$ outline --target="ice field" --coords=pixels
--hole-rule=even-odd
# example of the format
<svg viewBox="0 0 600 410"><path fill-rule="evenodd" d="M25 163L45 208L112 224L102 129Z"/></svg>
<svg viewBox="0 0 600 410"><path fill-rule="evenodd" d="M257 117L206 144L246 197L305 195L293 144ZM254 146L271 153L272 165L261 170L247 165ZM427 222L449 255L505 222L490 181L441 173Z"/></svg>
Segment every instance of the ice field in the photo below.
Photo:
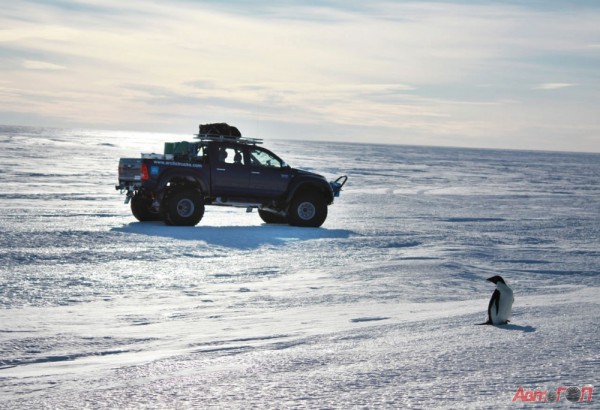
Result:
<svg viewBox="0 0 600 410"><path fill-rule="evenodd" d="M512 402L518 389L555 391L560 387L596 387L592 400L574 404L564 397L557 403L536 403L539 408L569 407L598 408L600 401L600 296L600 154L530 152L266 140L264 144L293 166L320 173L332 180L345 173L350 178L321 229L264 224L256 212L208 206L200 225L189 228L136 222L115 187L118 157L161 151L163 142L188 139L192 136L12 127L0 128L0 409L378 408L508 408L532 403ZM474 326L484 321L494 285L484 279L501 274L514 291L513 320L507 326Z"/></svg>

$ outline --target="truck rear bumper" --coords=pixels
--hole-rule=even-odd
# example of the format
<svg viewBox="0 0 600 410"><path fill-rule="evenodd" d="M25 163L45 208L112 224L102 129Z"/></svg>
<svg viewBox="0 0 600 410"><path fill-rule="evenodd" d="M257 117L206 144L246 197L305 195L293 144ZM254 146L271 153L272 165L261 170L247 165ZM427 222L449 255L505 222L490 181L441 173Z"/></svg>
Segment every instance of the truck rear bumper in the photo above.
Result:
<svg viewBox="0 0 600 410"><path fill-rule="evenodd" d="M119 185L114 186L116 190L120 191L121 194L125 193L126 195L124 202L126 204L128 204L131 199L134 195L136 191L138 191L141 187L140 183L136 183L124 181L119 181Z"/></svg>

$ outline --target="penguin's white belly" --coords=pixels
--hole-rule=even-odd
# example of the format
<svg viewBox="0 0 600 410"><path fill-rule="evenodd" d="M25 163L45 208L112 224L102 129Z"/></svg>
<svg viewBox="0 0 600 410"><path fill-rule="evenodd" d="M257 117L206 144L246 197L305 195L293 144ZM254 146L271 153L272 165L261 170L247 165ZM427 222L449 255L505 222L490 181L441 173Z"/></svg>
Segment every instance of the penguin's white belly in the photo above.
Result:
<svg viewBox="0 0 600 410"><path fill-rule="evenodd" d="M512 310L512 306L514 299L512 290L507 286L497 287L500 292L499 302L497 312L495 306L491 310L491 318L493 324L497 324L506 323L511 317Z"/></svg>

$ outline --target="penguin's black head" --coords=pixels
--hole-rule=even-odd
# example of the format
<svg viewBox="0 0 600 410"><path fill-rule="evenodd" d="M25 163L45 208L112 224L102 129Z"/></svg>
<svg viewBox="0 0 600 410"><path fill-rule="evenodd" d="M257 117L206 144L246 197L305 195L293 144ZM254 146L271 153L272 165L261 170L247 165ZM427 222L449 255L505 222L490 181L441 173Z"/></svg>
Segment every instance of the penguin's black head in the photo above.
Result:
<svg viewBox="0 0 600 410"><path fill-rule="evenodd" d="M495 283L493 284L501 283L506 284L504 280L501 276L497 275L492 277L491 277L486 280Z"/></svg>

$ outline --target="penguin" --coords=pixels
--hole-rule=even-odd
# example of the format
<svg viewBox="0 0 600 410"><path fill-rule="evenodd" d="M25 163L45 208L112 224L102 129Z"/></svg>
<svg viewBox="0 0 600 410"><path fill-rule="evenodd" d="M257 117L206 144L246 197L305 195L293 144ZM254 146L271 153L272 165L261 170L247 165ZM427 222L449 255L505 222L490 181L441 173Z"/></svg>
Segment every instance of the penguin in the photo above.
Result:
<svg viewBox="0 0 600 410"><path fill-rule="evenodd" d="M488 307L488 320L482 324L495 325L503 325L508 323L511 316L512 305L514 301L513 291L506 283L501 276L497 275L489 278L486 280L495 284L496 288L491 297Z"/></svg>

